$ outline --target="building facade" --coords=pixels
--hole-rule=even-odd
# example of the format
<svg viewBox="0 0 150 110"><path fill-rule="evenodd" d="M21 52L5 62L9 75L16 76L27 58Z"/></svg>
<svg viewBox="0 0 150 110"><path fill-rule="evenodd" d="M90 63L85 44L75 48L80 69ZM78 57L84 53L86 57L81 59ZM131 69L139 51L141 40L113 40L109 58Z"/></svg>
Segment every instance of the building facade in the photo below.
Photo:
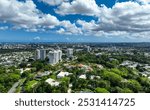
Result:
<svg viewBox="0 0 150 110"><path fill-rule="evenodd" d="M62 61L62 51L60 50L53 50L55 51L50 51L48 57L49 55L49 63L51 64L55 64L61 61Z"/></svg>
<svg viewBox="0 0 150 110"><path fill-rule="evenodd" d="M73 56L73 50L74 49L71 48L67 49L67 56L68 58L72 58Z"/></svg>
<svg viewBox="0 0 150 110"><path fill-rule="evenodd" d="M44 49L37 49L36 52L36 59L39 60L45 60L46 56L46 50Z"/></svg>

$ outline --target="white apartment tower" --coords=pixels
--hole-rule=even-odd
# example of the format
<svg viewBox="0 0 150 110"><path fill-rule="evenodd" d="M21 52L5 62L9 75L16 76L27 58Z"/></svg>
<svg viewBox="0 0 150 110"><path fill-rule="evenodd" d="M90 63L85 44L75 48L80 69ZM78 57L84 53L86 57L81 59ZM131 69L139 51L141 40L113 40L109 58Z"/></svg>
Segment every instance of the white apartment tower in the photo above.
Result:
<svg viewBox="0 0 150 110"><path fill-rule="evenodd" d="M49 63L52 64L56 64L55 58L56 60L55 56L56 57L54 52L52 51L50 51L48 57L49 55Z"/></svg>
<svg viewBox="0 0 150 110"><path fill-rule="evenodd" d="M86 47L88 53L89 52L91 51L91 47L89 46Z"/></svg>
<svg viewBox="0 0 150 110"><path fill-rule="evenodd" d="M45 49L41 49L40 52L40 58L41 60L45 60L46 56L46 50Z"/></svg>
<svg viewBox="0 0 150 110"><path fill-rule="evenodd" d="M36 52L36 59L41 60L45 60L46 56L46 50L44 49L37 49Z"/></svg>
<svg viewBox="0 0 150 110"><path fill-rule="evenodd" d="M58 50L58 53L59 61L62 61L62 51L60 50Z"/></svg>
<svg viewBox="0 0 150 110"><path fill-rule="evenodd" d="M67 56L68 58L72 58L73 56L73 49L72 48L68 48L67 51Z"/></svg>
<svg viewBox="0 0 150 110"><path fill-rule="evenodd" d="M36 55L35 57L38 61L40 58L40 50L38 49L36 51Z"/></svg>
<svg viewBox="0 0 150 110"><path fill-rule="evenodd" d="M56 50L54 51L50 51L48 57L49 55L49 63L51 64L55 64L62 60L62 51L60 50Z"/></svg>

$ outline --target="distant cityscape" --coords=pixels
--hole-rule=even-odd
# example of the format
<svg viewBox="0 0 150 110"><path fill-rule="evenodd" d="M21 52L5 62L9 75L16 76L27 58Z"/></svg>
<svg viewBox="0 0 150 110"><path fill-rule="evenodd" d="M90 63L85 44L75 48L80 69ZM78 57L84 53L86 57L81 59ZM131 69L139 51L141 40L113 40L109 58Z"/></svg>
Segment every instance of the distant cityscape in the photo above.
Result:
<svg viewBox="0 0 150 110"><path fill-rule="evenodd" d="M41 43L37 44L31 43L1 43L0 46L0 92L7 93L70 93L150 93L150 43L71 43Z"/></svg>

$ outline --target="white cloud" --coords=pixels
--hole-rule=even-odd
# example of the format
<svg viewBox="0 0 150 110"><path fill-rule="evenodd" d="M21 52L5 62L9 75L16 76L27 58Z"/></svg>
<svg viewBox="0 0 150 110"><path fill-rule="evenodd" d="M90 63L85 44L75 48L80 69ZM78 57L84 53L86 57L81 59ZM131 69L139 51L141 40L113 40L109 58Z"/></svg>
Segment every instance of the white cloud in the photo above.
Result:
<svg viewBox="0 0 150 110"><path fill-rule="evenodd" d="M57 33L62 34L66 33L64 32L66 31L62 28L61 27L58 31L57 29Z"/></svg>
<svg viewBox="0 0 150 110"><path fill-rule="evenodd" d="M66 34L82 34L82 31L81 31L82 30L75 25L75 23L72 24L70 21L63 21L60 23L60 26L63 26L64 27L64 30L61 29L59 30L59 34L61 32L62 33L62 32ZM65 31L64 31L65 30Z"/></svg>
<svg viewBox="0 0 150 110"><path fill-rule="evenodd" d="M35 31L38 28L52 28L58 25L59 24L59 20L56 17L49 14L44 14L39 11L36 7L32 0L28 0L24 2L20 2L16 0L1 0L0 3L0 21L7 23L7 22L13 24L15 29L23 28L29 30L31 30L30 29Z"/></svg>
<svg viewBox="0 0 150 110"><path fill-rule="evenodd" d="M64 2L58 7L59 8L55 10L55 12L61 15L76 14L87 15L94 16L100 14L100 11L98 6L95 1L96 0L74 0L70 3L71 2Z"/></svg>
<svg viewBox="0 0 150 110"><path fill-rule="evenodd" d="M143 32L150 31L150 5L139 5L138 3L132 2L125 2L123 3L118 3L114 5L112 9L111 9L104 7L102 9L102 14L100 18L102 22L101 21L99 29L107 32L112 31L125 31L133 33Z"/></svg>
<svg viewBox="0 0 150 110"><path fill-rule="evenodd" d="M63 2L67 0L38 0L48 4L52 6L59 5Z"/></svg>
<svg viewBox="0 0 150 110"><path fill-rule="evenodd" d="M117 36L124 37L124 36L129 37L139 38L143 37L147 38L148 36L150 39L150 10L150 6L149 4L141 5L135 2L124 2L120 3L116 3L112 8L108 8L105 6L104 6L100 8L101 12L101 16L100 14L98 23L93 21L89 22L79 20L76 22L82 26L82 30L84 30L85 34L87 33L91 35L102 36L113 36L113 37Z"/></svg>
<svg viewBox="0 0 150 110"><path fill-rule="evenodd" d="M22 28L29 32L34 32L43 31L49 30L56 27L56 26L60 26L63 27L62 29L58 30L56 30L56 32L64 34L81 34L81 29L79 28L74 24L73 24L69 21L63 20L65 21L59 21L56 17L51 15L52 14L44 14L37 9L36 10L36 5L34 4L32 0L28 0L25 2L20 2L16 0L6 0L4 1L0 1L0 21L2 22L9 23L13 24L13 29L22 29Z"/></svg>
<svg viewBox="0 0 150 110"><path fill-rule="evenodd" d="M38 40L42 39L38 36L34 38L34 40Z"/></svg>
<svg viewBox="0 0 150 110"><path fill-rule="evenodd" d="M81 26L82 26L82 31L86 31L84 32L90 31L96 28L97 26L98 28L98 24L93 20L89 22L88 22L81 20L77 20L77 22L76 23Z"/></svg>
<svg viewBox="0 0 150 110"><path fill-rule="evenodd" d="M8 28L8 26L2 26L1 28L0 26L0 30L7 30Z"/></svg>
<svg viewBox="0 0 150 110"><path fill-rule="evenodd" d="M136 0L139 2L143 4L147 4L150 3L150 0Z"/></svg>
<svg viewBox="0 0 150 110"><path fill-rule="evenodd" d="M68 34L73 35L71 34L79 35L77 34L83 35L100 36L113 37L117 36L119 37L140 38L146 38L146 37L150 38L150 4L148 4L150 0L138 0L138 2L120 2L122 3L117 2L112 8L109 8L105 6L104 5L100 7L96 4L95 0L73 0L71 3L67 0L54 4L54 1L42 0L44 2L49 4L50 5L57 5L59 4L58 8L56 9L56 13L63 15L78 14L84 15L95 16L99 19L98 21L92 20L88 22L83 20L77 20L74 24L67 20L61 21L60 21L54 16L50 14L45 14L38 10L36 6L32 0L26 0L25 2L21 2L16 0L0 0L0 22L3 23L10 23L13 25L13 29L25 29L26 31L30 31L34 32L43 31L43 32L54 28L58 26L58 27L55 31L60 34ZM0 30L4 30L9 28L7 26L5 27L0 27Z"/></svg>

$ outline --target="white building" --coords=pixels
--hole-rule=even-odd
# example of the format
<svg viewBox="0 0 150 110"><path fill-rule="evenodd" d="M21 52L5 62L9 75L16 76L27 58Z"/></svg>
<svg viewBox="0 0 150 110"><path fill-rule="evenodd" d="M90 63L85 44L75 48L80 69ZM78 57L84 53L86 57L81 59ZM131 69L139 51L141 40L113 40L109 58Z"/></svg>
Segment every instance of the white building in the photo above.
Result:
<svg viewBox="0 0 150 110"><path fill-rule="evenodd" d="M45 81L46 82L52 86L59 86L59 82L58 82L53 79L50 78Z"/></svg>
<svg viewBox="0 0 150 110"><path fill-rule="evenodd" d="M49 63L52 64L56 64L56 56L55 52L51 51L50 50L48 57L49 55Z"/></svg>
<svg viewBox="0 0 150 110"><path fill-rule="evenodd" d="M85 74L81 75L78 77L81 79L86 79L87 78Z"/></svg>
<svg viewBox="0 0 150 110"><path fill-rule="evenodd" d="M36 52L36 59L41 60L45 60L46 56L46 50L44 49L37 49Z"/></svg>
<svg viewBox="0 0 150 110"><path fill-rule="evenodd" d="M91 80L96 79L100 79L102 77L98 76L92 75L90 77Z"/></svg>
<svg viewBox="0 0 150 110"><path fill-rule="evenodd" d="M48 57L49 55L49 63L51 64L55 64L62 60L62 51L60 50L56 50L54 51L50 51Z"/></svg>
<svg viewBox="0 0 150 110"><path fill-rule="evenodd" d="M61 78L71 75L73 73L65 72L60 72L57 76L57 78Z"/></svg>
<svg viewBox="0 0 150 110"><path fill-rule="evenodd" d="M58 50L58 53L59 61L62 61L62 51L60 50Z"/></svg>
<svg viewBox="0 0 150 110"><path fill-rule="evenodd" d="M73 56L73 49L72 48L68 48L67 51L67 56L68 58L72 58Z"/></svg>
<svg viewBox="0 0 150 110"><path fill-rule="evenodd" d="M35 77L40 78L41 78L41 77L50 75L51 72L49 71L44 71L46 72L38 73L39 74Z"/></svg>
<svg viewBox="0 0 150 110"><path fill-rule="evenodd" d="M40 58L40 50L38 48L36 51L36 56L35 56L38 61Z"/></svg>
<svg viewBox="0 0 150 110"><path fill-rule="evenodd" d="M41 49L40 52L40 58L41 60L45 60L46 56L46 50L45 49Z"/></svg>
<svg viewBox="0 0 150 110"><path fill-rule="evenodd" d="M91 51L91 47L90 46L86 46L86 51L89 52Z"/></svg>

